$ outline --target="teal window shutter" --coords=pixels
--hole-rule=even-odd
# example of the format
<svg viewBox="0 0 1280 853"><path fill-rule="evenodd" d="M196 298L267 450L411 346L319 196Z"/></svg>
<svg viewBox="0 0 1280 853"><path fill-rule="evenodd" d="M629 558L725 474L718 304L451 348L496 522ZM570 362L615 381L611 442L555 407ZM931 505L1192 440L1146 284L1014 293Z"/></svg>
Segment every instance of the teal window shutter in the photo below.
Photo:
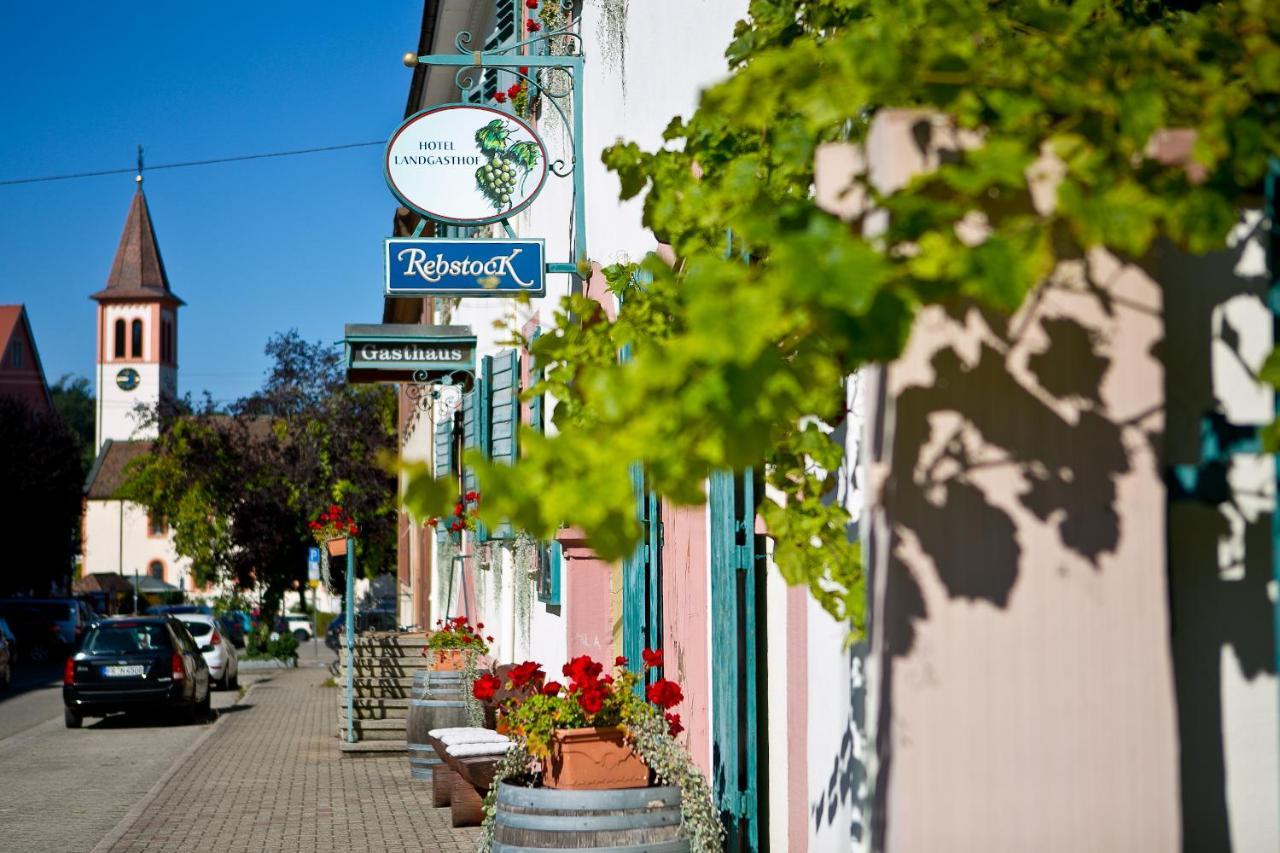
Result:
<svg viewBox="0 0 1280 853"><path fill-rule="evenodd" d="M456 480L456 473L454 455L454 443L455 439L454 424L454 417L452 412L435 424L434 441L434 474L437 479L447 478ZM442 542L447 535L447 524L440 524L437 528L437 538Z"/></svg>
<svg viewBox="0 0 1280 853"><path fill-rule="evenodd" d="M463 396L463 426L464 434L463 443L464 451L478 449L487 459L490 455L490 444L488 424L489 418L490 381L492 366L492 356L485 356L481 361L479 374L476 378L472 391ZM478 491L480 487L473 467L463 464L463 491ZM487 541L488 532L482 524L477 526L475 537L477 542Z"/></svg>
<svg viewBox="0 0 1280 853"><path fill-rule="evenodd" d="M514 464L518 458L517 429L520 413L519 357L516 349L506 349L491 358L487 375L490 399L489 420L490 458L496 462ZM510 524L504 522L490 533L490 538L506 540L513 539L516 534Z"/></svg>
<svg viewBox="0 0 1280 853"><path fill-rule="evenodd" d="M516 349L507 349L493 357L490 395L491 451L490 455L493 460L513 465L517 457L517 425L519 417L519 359Z"/></svg>
<svg viewBox="0 0 1280 853"><path fill-rule="evenodd" d="M550 607L558 607L561 602L561 571L563 558L562 547L559 542L554 541L539 547L539 573L538 596L539 600Z"/></svg>
<svg viewBox="0 0 1280 853"><path fill-rule="evenodd" d="M518 17L517 12L517 0L499 0L495 3L494 26L484 45L484 51L489 52L496 51L517 40ZM473 103L491 104L499 88L498 71L492 68L480 71L481 79L479 85L474 88L468 96L468 100Z"/></svg>

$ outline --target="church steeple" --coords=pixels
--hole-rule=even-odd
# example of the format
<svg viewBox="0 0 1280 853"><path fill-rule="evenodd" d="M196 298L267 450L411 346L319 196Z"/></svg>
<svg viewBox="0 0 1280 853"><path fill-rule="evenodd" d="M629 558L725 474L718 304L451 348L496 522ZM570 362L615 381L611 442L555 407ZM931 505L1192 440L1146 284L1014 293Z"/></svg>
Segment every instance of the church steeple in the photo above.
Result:
<svg viewBox="0 0 1280 853"><path fill-rule="evenodd" d="M177 398L177 309L184 304L170 289L142 183L140 154L137 187L104 289L91 295L98 303L98 383L97 442L99 447L108 439L123 441L154 437L155 421L139 415L139 407L153 408L165 399Z"/></svg>
<svg viewBox="0 0 1280 853"><path fill-rule="evenodd" d="M157 242L146 198L140 180L128 213L125 225L105 287L90 297L98 301L124 299L128 300L161 298L179 305L185 304L171 291Z"/></svg>

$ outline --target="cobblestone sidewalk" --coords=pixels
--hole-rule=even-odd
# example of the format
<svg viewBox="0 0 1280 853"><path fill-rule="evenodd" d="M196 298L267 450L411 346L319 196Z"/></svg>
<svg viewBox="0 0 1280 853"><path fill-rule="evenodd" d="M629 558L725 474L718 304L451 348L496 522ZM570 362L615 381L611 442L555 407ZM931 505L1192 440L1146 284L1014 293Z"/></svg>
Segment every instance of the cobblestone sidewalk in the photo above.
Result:
<svg viewBox="0 0 1280 853"><path fill-rule="evenodd" d="M282 671L255 685L240 706L225 713L208 739L194 753L99 846L98 851L141 853L208 850L220 853L318 853L358 851L373 853L460 853L476 849L479 830L451 828L448 809L433 809L429 783L411 780L405 755L338 758L336 696L334 689L320 687L324 670L308 668Z"/></svg>

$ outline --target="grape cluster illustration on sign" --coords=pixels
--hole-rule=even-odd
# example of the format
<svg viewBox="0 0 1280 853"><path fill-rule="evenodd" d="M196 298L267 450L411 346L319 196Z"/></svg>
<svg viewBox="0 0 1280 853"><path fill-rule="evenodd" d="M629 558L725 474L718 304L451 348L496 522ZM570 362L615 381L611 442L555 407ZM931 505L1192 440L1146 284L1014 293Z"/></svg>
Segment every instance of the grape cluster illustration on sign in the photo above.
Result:
<svg viewBox="0 0 1280 853"><path fill-rule="evenodd" d="M482 193L498 211L509 207L518 182L521 196L524 192L524 184L531 171L537 166L539 159L538 144L532 141L521 141L507 144L515 127L500 119L494 119L476 131L475 138L478 147L485 158L485 163L476 170L477 186Z"/></svg>

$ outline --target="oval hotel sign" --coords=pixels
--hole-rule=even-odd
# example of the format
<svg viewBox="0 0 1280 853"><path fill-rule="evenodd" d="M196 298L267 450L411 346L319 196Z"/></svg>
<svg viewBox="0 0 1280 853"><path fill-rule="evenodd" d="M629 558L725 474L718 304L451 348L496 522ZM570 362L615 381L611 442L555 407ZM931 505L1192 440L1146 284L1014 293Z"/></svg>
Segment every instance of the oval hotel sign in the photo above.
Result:
<svg viewBox="0 0 1280 853"><path fill-rule="evenodd" d="M400 125L387 144L385 169L388 186L405 205L428 218L451 224L480 225L504 219L527 207L540 192L548 172L546 148L532 127L509 113L485 106L445 105L415 114Z"/></svg>

